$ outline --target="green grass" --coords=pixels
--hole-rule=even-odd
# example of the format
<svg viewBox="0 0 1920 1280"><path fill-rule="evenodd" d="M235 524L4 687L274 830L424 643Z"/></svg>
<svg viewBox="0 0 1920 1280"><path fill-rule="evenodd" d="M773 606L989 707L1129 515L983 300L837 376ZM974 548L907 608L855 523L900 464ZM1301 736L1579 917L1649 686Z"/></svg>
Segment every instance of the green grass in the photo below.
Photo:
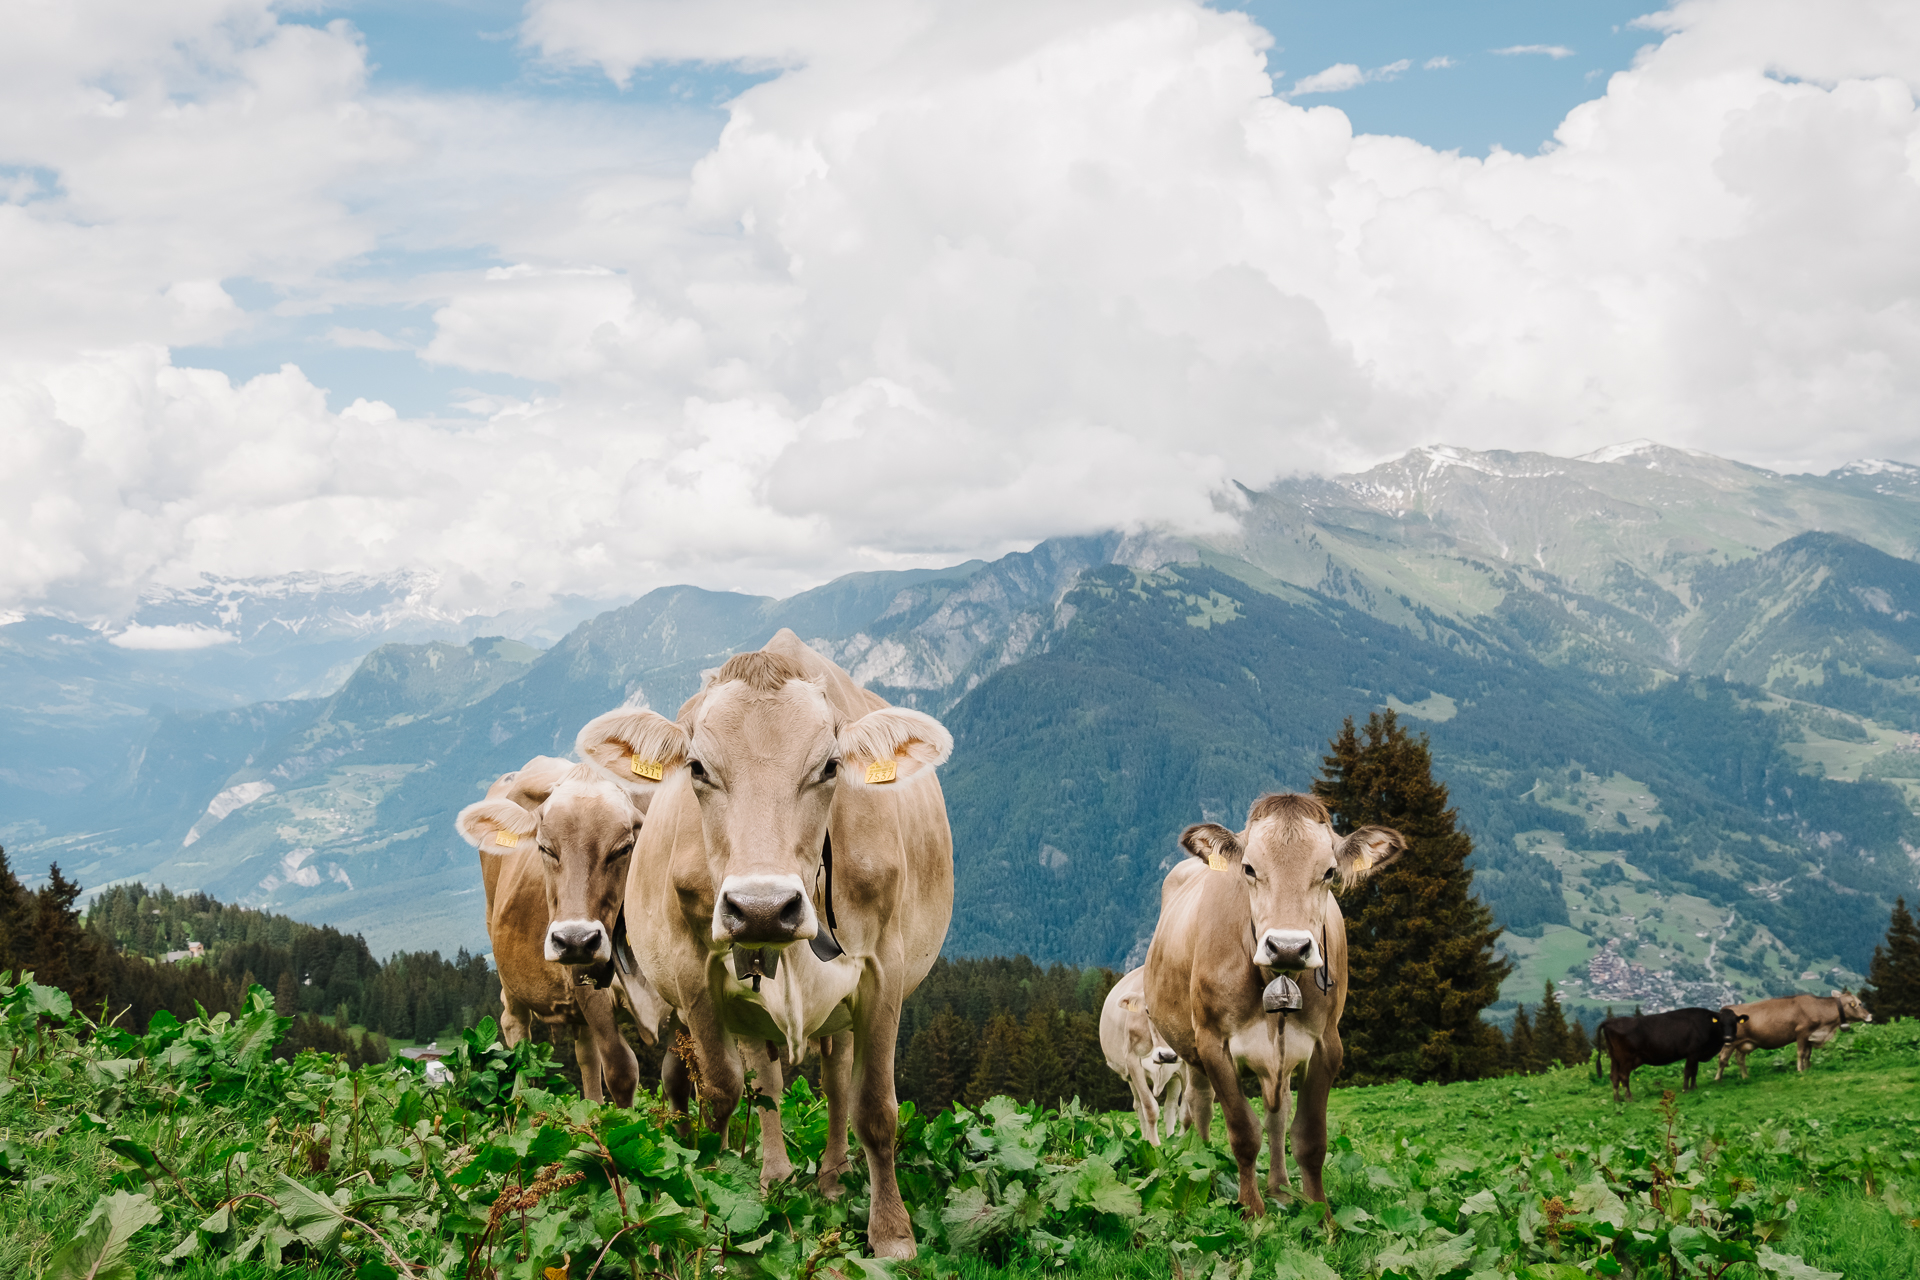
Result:
<svg viewBox="0 0 1920 1280"><path fill-rule="evenodd" d="M1508 1275L1554 1280L1611 1272L1616 1249L1644 1275L1722 1276L1920 1276L1920 1023L1857 1028L1819 1051L1807 1076L1792 1072L1790 1053L1753 1055L1752 1075L1678 1095L1680 1067L1636 1072L1637 1102L1618 1107L1588 1069L1442 1086L1401 1084L1335 1091L1330 1108L1332 1221L1319 1205L1275 1201L1259 1223L1241 1221L1220 1120L1210 1148L1189 1137L1157 1150L1140 1141L1131 1116L1023 1108L1003 1099L928 1119L904 1109L897 1163L922 1250L907 1277L1261 1277L1396 1276L1441 1280ZM709 1134L677 1142L656 1103L631 1111L594 1107L560 1089L543 1047L498 1048L486 1027L453 1048L453 1085L425 1090L414 1069L398 1062L353 1073L321 1054L279 1064L264 1055L279 1022L258 988L243 1017L80 1042L34 1018L34 990L0 986L0 1252L0 1275L40 1277L99 1205L118 1204L136 1226L122 1260L140 1276L274 1275L259 1246L284 1247L283 1271L381 1280L396 1253L422 1276L586 1277L603 1251L608 1275L794 1280L880 1273L861 1253L867 1189L857 1168L844 1200L824 1201L804 1176L760 1195L755 1170ZM803 1172L823 1151L825 1107L798 1081L781 1106L792 1158ZM496 1207L541 1170L580 1176L514 1216ZM743 1114L727 1139L736 1149L746 1135Z"/></svg>

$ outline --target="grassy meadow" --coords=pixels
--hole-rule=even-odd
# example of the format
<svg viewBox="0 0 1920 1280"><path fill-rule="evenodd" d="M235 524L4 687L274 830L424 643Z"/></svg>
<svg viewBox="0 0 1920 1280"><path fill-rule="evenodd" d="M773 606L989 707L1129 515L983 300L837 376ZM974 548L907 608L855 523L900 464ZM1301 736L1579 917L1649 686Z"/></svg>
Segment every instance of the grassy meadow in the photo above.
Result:
<svg viewBox="0 0 1920 1280"><path fill-rule="evenodd" d="M243 1013L180 1024L162 1016L144 1037L108 1029L78 1039L60 993L22 983L0 989L0 1275L70 1277L315 1275L390 1280L400 1277L780 1277L1205 1277L1210 1280L1376 1277L1435 1280L1503 1275L1555 1280L1594 1275L1814 1278L1920 1276L1920 1023L1858 1028L1816 1052L1813 1072L1796 1077L1788 1053L1754 1055L1752 1075L1677 1096L1680 1068L1641 1070L1633 1105L1617 1107L1588 1068L1446 1086L1393 1085L1335 1091L1328 1176L1332 1207L1274 1201L1266 1218L1248 1225L1232 1203L1232 1165L1218 1121L1211 1148L1187 1138L1157 1149L1141 1141L1131 1115L1021 1107L1005 1099L924 1118L904 1107L896 1159L922 1250L916 1262L890 1267L862 1256L865 1184L857 1162L843 1198L826 1200L811 1183L825 1140L825 1107L800 1080L781 1106L797 1177L761 1195L742 1117L725 1136L697 1128L683 1140L651 1097L630 1111L594 1107L566 1090L542 1045L505 1050L485 1023L453 1051L451 1084L429 1088L413 1064L397 1060L353 1072L320 1053L278 1063L266 1052L286 1023L257 988Z"/></svg>

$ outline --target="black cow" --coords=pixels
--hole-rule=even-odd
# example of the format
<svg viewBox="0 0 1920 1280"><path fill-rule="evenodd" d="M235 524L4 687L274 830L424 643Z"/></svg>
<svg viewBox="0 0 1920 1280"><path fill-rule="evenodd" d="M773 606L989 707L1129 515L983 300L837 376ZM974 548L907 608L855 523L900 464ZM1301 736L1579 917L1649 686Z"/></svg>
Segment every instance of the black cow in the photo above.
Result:
<svg viewBox="0 0 1920 1280"><path fill-rule="evenodd" d="M1598 1029L1595 1069L1598 1073L1598 1054L1602 1048L1609 1054L1614 1100L1618 1103L1623 1085L1628 1103L1632 1101L1630 1074L1641 1065L1663 1066L1685 1059L1684 1090L1689 1091L1695 1087L1699 1062L1718 1055L1737 1023L1731 1009L1686 1008L1652 1015L1613 1017L1602 1022Z"/></svg>

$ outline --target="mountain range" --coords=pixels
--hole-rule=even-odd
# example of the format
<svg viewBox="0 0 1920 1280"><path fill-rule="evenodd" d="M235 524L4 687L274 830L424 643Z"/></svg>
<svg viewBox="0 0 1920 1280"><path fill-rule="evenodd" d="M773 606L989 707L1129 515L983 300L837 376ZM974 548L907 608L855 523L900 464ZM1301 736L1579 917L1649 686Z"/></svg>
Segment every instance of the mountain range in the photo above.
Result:
<svg viewBox="0 0 1920 1280"><path fill-rule="evenodd" d="M1430 736L1437 768L1476 843L1476 880L1519 967L1507 994L1532 1001L1547 977L1587 1004L1706 1000L1823 985L1859 973L1893 899L1920 881L1920 466L1866 461L1823 476L1788 475L1640 441L1576 459L1430 446L1358 475L1289 480L1222 500L1232 529L1204 539L1152 532L1050 540L1025 553L938 569L849 575L785 600L670 586L563 627L571 601L510 626L426 616L418 581L219 584L150 603L121 631L42 616L0 625L0 667L14 724L0 740L0 832L22 870L54 858L88 886L141 877L363 931L377 950L484 945L475 854L451 832L452 814L534 753L567 753L580 723L611 706L644 702L670 713L724 657L789 626L880 694L943 717L958 743L944 775L955 831L958 899L948 950L1122 966L1141 957L1174 835L1191 820L1236 821L1263 790L1306 787L1341 720L1388 707ZM194 627L234 637L186 650L126 646L200 639Z"/></svg>

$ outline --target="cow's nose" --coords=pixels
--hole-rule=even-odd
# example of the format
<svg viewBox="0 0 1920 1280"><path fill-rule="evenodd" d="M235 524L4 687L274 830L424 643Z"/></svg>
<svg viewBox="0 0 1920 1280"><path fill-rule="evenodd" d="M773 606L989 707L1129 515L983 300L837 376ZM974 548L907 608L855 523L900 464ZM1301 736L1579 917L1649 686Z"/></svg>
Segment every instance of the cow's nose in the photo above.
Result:
<svg viewBox="0 0 1920 1280"><path fill-rule="evenodd" d="M727 938L735 943L770 943L792 941L806 919L806 901L798 889L774 888L766 890L735 889L722 894L718 920Z"/></svg>
<svg viewBox="0 0 1920 1280"><path fill-rule="evenodd" d="M1153 1062L1158 1065L1170 1065L1179 1061L1177 1053L1170 1048L1164 1047L1155 1050L1152 1056Z"/></svg>
<svg viewBox="0 0 1920 1280"><path fill-rule="evenodd" d="M1313 967L1318 963L1314 937L1305 931L1273 929L1264 933L1256 950L1255 961L1258 966L1285 969L1301 969Z"/></svg>
<svg viewBox="0 0 1920 1280"><path fill-rule="evenodd" d="M546 957L549 961L573 965L595 963L606 958L608 950L606 932L597 921L558 921L550 926L546 939Z"/></svg>

